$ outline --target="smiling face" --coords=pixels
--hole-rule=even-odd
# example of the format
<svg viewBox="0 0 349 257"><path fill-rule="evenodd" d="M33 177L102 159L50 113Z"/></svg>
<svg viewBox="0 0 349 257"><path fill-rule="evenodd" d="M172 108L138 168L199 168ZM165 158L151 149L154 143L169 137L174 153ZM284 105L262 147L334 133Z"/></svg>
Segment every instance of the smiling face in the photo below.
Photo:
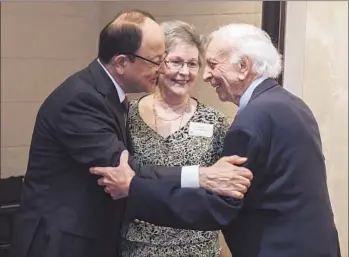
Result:
<svg viewBox="0 0 349 257"><path fill-rule="evenodd" d="M234 103L238 106L240 98L243 93L245 85L244 81L246 77L246 75L241 68L241 63L233 63L232 61L231 52L228 48L226 44L220 40L213 38L209 45L207 49L206 58L206 64L203 76L204 81L210 83L216 90L216 92L221 101L229 101Z"/></svg>
<svg viewBox="0 0 349 257"><path fill-rule="evenodd" d="M141 92L151 92L154 90L159 73L159 65L157 65L141 58L135 57L134 61L129 63L129 65L125 68L124 73L124 78L127 82L128 88L128 92L136 93ZM165 54L165 40L163 31L157 23L147 17L142 27L142 31L143 37L141 45L137 52L135 54L156 63L160 62Z"/></svg>
<svg viewBox="0 0 349 257"><path fill-rule="evenodd" d="M195 83L198 74L199 68L199 52L197 47L187 44L180 42L172 48L169 52L165 61L164 69L164 73L160 75L159 80L159 88L161 91L165 91L167 95L169 95L181 97L188 96Z"/></svg>

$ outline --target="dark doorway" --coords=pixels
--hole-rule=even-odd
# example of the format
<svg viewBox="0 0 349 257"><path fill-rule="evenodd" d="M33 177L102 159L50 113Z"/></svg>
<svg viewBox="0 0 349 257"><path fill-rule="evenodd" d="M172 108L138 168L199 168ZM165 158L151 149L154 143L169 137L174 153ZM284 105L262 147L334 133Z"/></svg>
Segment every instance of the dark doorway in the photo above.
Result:
<svg viewBox="0 0 349 257"><path fill-rule="evenodd" d="M283 55L284 53L284 41L285 31L286 11L286 7L287 3L284 1L263 1L262 8L262 29L267 32L270 36L274 44L277 48L280 54ZM282 72L277 81L282 85L283 81L283 74Z"/></svg>

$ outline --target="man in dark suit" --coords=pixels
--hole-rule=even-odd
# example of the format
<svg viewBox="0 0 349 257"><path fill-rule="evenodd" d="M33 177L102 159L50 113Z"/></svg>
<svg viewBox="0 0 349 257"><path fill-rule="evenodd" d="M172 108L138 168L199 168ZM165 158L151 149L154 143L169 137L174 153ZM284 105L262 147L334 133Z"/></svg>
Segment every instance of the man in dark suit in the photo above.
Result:
<svg viewBox="0 0 349 257"><path fill-rule="evenodd" d="M122 150L127 149L132 152L132 148L129 142L125 125L125 117L127 106L123 105L125 93L150 91L154 87L158 74L159 65L163 59L165 46L163 33L158 25L149 14L139 11L129 11L121 14L104 28L100 35L98 59L93 61L88 67L71 76L52 92L40 107L35 124L30 150L28 167L23 184L23 192L20 209L16 218L12 246L12 257L114 257L118 257L119 230L125 211L125 199L114 201L96 182L98 178L88 172L90 166L110 166L117 165ZM153 166L141 167L132 157L129 163L139 177L171 181L179 187L190 186L190 178L186 175L198 172L199 183L211 181L209 188L221 192L225 190L239 198L245 193L250 182L251 174L247 169L237 167L228 162L244 163L244 159L234 157L222 159L210 168L184 167L161 168ZM204 199L213 197L201 189L196 189L191 193L195 197ZM216 205L227 206L226 200L214 195ZM209 209L205 215L215 215ZM230 205L230 210L237 207Z"/></svg>
<svg viewBox="0 0 349 257"><path fill-rule="evenodd" d="M137 218L159 225L192 229L222 229L228 245L234 257L340 257L340 250L338 236L334 221L326 180L326 169L318 125L311 111L304 102L281 87L274 79L281 73L281 58L267 34L258 28L245 24L233 24L221 28L212 34L207 51L204 79L215 88L220 100L233 102L239 107L237 115L225 138L224 155L235 155L247 156L248 160L246 165L253 173L254 179L240 209L230 210L210 204L196 205L190 197L182 200L180 211L176 200L184 194L183 190L177 190L174 184L171 189L170 183L155 186L154 181L133 177L129 189L120 185L114 175L122 170L126 176L134 176L123 159L120 166L111 170L95 168L91 171L106 176L113 173L114 183L108 185L112 193L129 190L129 206ZM209 208L215 209L217 214L224 223L219 223L211 217L204 219L195 217ZM192 209L186 207L194 205Z"/></svg>

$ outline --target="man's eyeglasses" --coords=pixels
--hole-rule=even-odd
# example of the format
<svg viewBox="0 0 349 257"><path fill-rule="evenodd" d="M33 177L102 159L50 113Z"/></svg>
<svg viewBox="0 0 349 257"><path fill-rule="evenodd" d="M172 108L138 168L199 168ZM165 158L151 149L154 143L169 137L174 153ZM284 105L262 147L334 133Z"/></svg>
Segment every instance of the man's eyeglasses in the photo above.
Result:
<svg viewBox="0 0 349 257"><path fill-rule="evenodd" d="M167 53L165 53L163 57L162 57L160 61L154 61L149 59L136 54L127 54L130 55L143 60L157 66L160 66L164 61L167 56Z"/></svg>
<svg viewBox="0 0 349 257"><path fill-rule="evenodd" d="M192 61L187 62L179 60L166 60L164 61L166 65L169 69L176 70L181 70L179 69L183 68L184 64L186 64L189 70L193 71L197 71L198 70L200 65L199 64L198 62Z"/></svg>

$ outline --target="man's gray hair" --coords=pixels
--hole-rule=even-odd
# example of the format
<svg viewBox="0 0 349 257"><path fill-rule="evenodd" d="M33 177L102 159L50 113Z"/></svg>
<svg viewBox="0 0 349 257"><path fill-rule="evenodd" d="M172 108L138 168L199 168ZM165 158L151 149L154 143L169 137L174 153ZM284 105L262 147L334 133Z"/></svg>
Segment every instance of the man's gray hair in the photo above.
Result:
<svg viewBox="0 0 349 257"><path fill-rule="evenodd" d="M166 46L166 51L170 51L179 44L183 44L182 43L193 46L197 48L199 52L199 64L201 65L203 60L204 52L205 51L204 46L205 37L199 34L193 25L179 20L175 20L173 21L169 21L161 23L161 27L163 28L165 36Z"/></svg>
<svg viewBox="0 0 349 257"><path fill-rule="evenodd" d="M248 57L252 60L254 73L255 72L266 77L277 78L281 72L282 66L282 58L273 44L269 35L261 29L249 24L231 24L222 27L212 33L210 37L212 39L218 37L222 42L226 42L231 51L233 63L238 63L244 56Z"/></svg>

